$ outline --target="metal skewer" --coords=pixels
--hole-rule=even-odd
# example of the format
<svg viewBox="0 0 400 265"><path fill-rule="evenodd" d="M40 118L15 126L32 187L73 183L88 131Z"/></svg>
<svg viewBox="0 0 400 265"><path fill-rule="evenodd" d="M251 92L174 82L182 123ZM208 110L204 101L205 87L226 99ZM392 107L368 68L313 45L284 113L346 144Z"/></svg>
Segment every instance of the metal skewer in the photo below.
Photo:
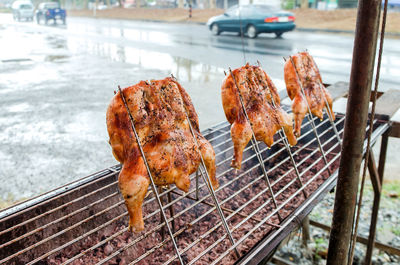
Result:
<svg viewBox="0 0 400 265"><path fill-rule="evenodd" d="M280 137L283 141L285 145L287 151L290 157L290 159L294 167L297 178L300 183L301 187L303 187L304 186L302 181L300 177L300 174L298 170L297 165L294 159L293 155L291 151L289 142L285 133L284 134L283 126L281 126L281 128L278 132L278 133ZM277 104L276 106L275 100L272 93L270 88L267 82L266 81L266 86L271 98L271 101L275 109L277 109ZM305 189L303 189L303 193L306 199L308 196L308 195ZM260 68L261 68L261 64L257 59L257 62Z"/></svg>
<svg viewBox="0 0 400 265"><path fill-rule="evenodd" d="M329 104L327 100L323 91L322 83L318 82L321 93L325 101L326 108L329 118L331 125L335 133L337 138L340 145L340 146L342 145L342 141L340 137L333 119L333 114L331 112L331 108L330 110Z"/></svg>
<svg viewBox="0 0 400 265"><path fill-rule="evenodd" d="M309 120L311 124L313 130L316 137L319 148L321 153L322 153L324 162L327 166L328 164L328 162L324 151L321 144L320 139L315 126L314 119L313 121L311 110L308 102L306 96L303 86L296 67L293 60L292 56L289 56L290 59L293 66L294 67L296 76L299 82L302 93L302 95L306 103L308 111L308 115L307 117ZM328 166L328 171L331 175L331 171Z"/></svg>
<svg viewBox="0 0 400 265"><path fill-rule="evenodd" d="M196 137L188 114L185 107L184 107L185 111L186 119L187 119L191 133L195 143L197 152L199 153L201 160L201 166L199 170L202 177L210 193L216 207L217 211L221 218L222 222L223 225L228 235L230 241L232 245L236 245L226 220L223 212L216 196L214 190L212 186L210 177L207 170L204 160L199 147L198 142ZM236 254L239 259L240 255L236 247L234 249ZM171 74L172 78L177 81L177 79Z"/></svg>
<svg viewBox="0 0 400 265"><path fill-rule="evenodd" d="M180 254L174 237L168 222L168 220L164 211L163 206L160 200L159 194L158 192L155 184L145 155L141 144L140 139L135 128L134 121L128 106L124 95L119 85L118 87L119 91L123 102L127 110L129 118L130 118L131 126L135 136L137 143L147 171L149 175L150 180L152 189L155 194L155 197L159 207L166 226L167 228L172 241L179 260L182 265L184 264L184 263Z"/></svg>
<svg viewBox="0 0 400 265"><path fill-rule="evenodd" d="M261 154L252 126L252 124L248 116L244 103L240 90L235 77L232 72L231 68L229 68L230 74L231 74L238 92L240 102L245 116L250 125L252 134L252 138L251 140L252 146L255 152L261 166L268 188L269 189L272 196L272 200L275 207L276 208L278 208L278 204L277 204L275 196L270 183ZM282 221L282 219L278 211L277 210L277 214L280 222Z"/></svg>

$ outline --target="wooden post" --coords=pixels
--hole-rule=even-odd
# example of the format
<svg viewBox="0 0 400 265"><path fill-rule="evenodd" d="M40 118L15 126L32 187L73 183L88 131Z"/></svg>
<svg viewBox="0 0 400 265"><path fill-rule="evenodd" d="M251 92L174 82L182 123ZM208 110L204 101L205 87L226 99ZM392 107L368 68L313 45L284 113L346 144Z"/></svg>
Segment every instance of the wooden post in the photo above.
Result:
<svg viewBox="0 0 400 265"><path fill-rule="evenodd" d="M301 6L299 6L303 9L307 9L308 7L308 0L301 0Z"/></svg>
<svg viewBox="0 0 400 265"><path fill-rule="evenodd" d="M377 43L377 39L381 0L360 0L358 8L357 21L353 54L349 93L344 131L342 150L335 201L331 234L330 235L327 265L344 265L348 263L348 257L356 204L359 180L360 166L363 155L363 147L371 89Z"/></svg>
<svg viewBox="0 0 400 265"><path fill-rule="evenodd" d="M302 224L302 244L305 248L306 247L308 246L308 242L310 239L310 224L309 217L307 216L303 219Z"/></svg>
<svg viewBox="0 0 400 265"><path fill-rule="evenodd" d="M211 9L215 9L216 7L216 1L214 0L209 0L209 5Z"/></svg>

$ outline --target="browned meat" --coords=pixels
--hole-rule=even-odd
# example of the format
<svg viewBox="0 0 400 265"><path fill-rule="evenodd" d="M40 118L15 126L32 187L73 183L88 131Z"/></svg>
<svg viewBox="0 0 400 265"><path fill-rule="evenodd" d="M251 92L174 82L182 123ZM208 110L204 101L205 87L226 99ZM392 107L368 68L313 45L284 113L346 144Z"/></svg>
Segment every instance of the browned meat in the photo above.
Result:
<svg viewBox="0 0 400 265"><path fill-rule="evenodd" d="M138 134L154 180L156 185L176 184L179 189L188 192L190 184L189 175L196 171L200 164L201 158L190 130L185 111L187 111L197 138L200 151L203 157L214 188L218 188L218 183L215 177L215 153L210 143L200 134L197 114L189 96L180 84L171 78L167 78L162 80L142 81L135 85L122 90L135 123L135 127ZM150 182L143 159L133 132L126 108L119 93L117 93L112 100L107 111L107 127L110 139L110 143L115 158L123 164L119 177L119 187L124 198L130 216L129 227L131 231L139 232L144 229L142 214L142 203L147 192Z"/></svg>
<svg viewBox="0 0 400 265"><path fill-rule="evenodd" d="M292 117L285 112L280 106L280 99L275 86L267 74L259 67L247 65L232 71L233 74L239 87L251 124L249 123L244 114L235 82L231 74L226 77L222 85L222 101L226 117L231 125L231 135L234 146L234 155L232 163L232 167L240 169L242 160L243 151L246 146L252 137L251 128L253 129L256 139L262 141L270 147L273 143L273 136L279 129L283 128L285 133L288 138L290 145L295 145L297 141L293 134ZM273 105L271 94L275 102L276 108Z"/></svg>
<svg viewBox="0 0 400 265"><path fill-rule="evenodd" d="M334 121L335 117L332 108L332 99L329 93L325 88L323 84L319 70L311 55L307 52L301 52L292 56L293 62L289 58L286 62L284 68L284 75L287 91L289 96L293 101L292 106L292 110L294 114L295 126L295 135L300 137L301 125L303 120L307 112L307 102L310 108L312 114L323 120L323 109L326 108L325 98L328 103L328 105ZM304 92L308 101L305 101L300 87L303 86ZM297 69L298 77L296 71Z"/></svg>

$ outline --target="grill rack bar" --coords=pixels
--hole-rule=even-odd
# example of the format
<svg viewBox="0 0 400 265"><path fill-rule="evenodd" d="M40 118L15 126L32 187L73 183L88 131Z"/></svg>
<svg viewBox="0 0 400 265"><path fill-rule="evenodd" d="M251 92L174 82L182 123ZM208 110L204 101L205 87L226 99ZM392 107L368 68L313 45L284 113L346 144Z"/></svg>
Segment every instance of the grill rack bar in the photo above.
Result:
<svg viewBox="0 0 400 265"><path fill-rule="evenodd" d="M245 207L253 201L262 195L268 192L268 187L262 191L254 196L247 202L240 207L233 213L227 217L227 220L234 216L235 213ZM264 204L255 210L252 214L249 215L239 223L242 224L256 214L260 210L266 206L272 199L268 199ZM188 264L192 264L199 259L211 249L225 238L220 238L216 243L211 245L203 252L199 255L191 262ZM276 195L280 195L284 191L290 186L295 183L296 179L294 179L277 192ZM250 186L250 183L238 191L233 195L220 203L223 204L227 201L235 196ZM301 164L306 161L314 154L317 152L317 148L313 153L303 159L299 164ZM322 159L320 158L311 165L307 169L303 171L302 176L306 172L311 169L313 165L314 165ZM288 175L286 173L273 183L272 186L276 185L278 182ZM265 218L263 224L270 218L273 214L272 214ZM240 225L238 223L231 231L235 231ZM331 141L336 137L331 137L324 145ZM258 178L253 181L254 182L263 178L263 176L259 176ZM338 146L338 143L329 149L332 150ZM278 208L281 209L286 204L284 204ZM215 225L215 227L220 226L220 223ZM207 234L211 233L213 231L208 231ZM269 159L265 159L263 162L267 161ZM340 155L341 154L337 154L336 157ZM318 175L316 173L316 178ZM343 129L340 131L343 132ZM166 264L168 263L163 263Z"/></svg>
<svg viewBox="0 0 400 265"><path fill-rule="evenodd" d="M56 236L61 234L72 229L74 227L70 227L68 228L63 230L58 233L57 234L43 240L17 253L8 258L11 258L35 247L56 237ZM115 207L122 204L120 202L112 207L109 207L101 212L98 213L98 215L105 212ZM89 221L95 217L93 216L79 222L79 224ZM149 218L158 213L158 211L157 211L144 218L145 220ZM299 140L300 140L311 132L312 131L308 131L299 138ZM221 175L225 174L230 171L234 169L231 168L219 175ZM256 155L253 155L245 160L244 162L248 161ZM145 201L144 204L145 204L155 199L154 197L149 200L150 201ZM174 203L184 198L185 197L180 197L182 198L179 198L172 203ZM313 139L312 141L308 142L305 146L310 144L315 140ZM164 192L165 195L168 192L174 188L172 188ZM280 164L276 165L278 166L282 164L287 160L283 160ZM285 149L280 149L279 151L274 154L276 154L284 150ZM324 122L319 124L317 127L321 126L323 125L325 121ZM166 205L162 207L165 208L171 205L170 203L169 205ZM8 260L10 259L5 259L0 262L4 262ZM251 147L250 146L246 148L248 151ZM306 123L302 125L304 127L308 124ZM100 229L96 229L92 232L98 231ZM269 148L265 148L263 151L267 150ZM344 118L344 117L340 120L341 122ZM279 141L274 142L278 144ZM288 174L286 174L282 176L286 176ZM160 194L161 197L164 194ZM325 133L327 132L326 130ZM268 157L269 158L272 156ZM264 160L265 161L268 159ZM45 255L48 256L50 255Z"/></svg>
<svg viewBox="0 0 400 265"><path fill-rule="evenodd" d="M228 127L230 125L226 125L222 124L221 126L224 128ZM300 151L305 149L303 148L301 149L299 149L296 151L300 150ZM320 122L317 126L317 127L321 125L321 124ZM301 136L306 136L306 134L304 134ZM269 160L268 159L268 158L264 160L265 161ZM164 194L167 194L167 192L166 190ZM163 207L168 207L168 205L166 205ZM121 232L122 235L122 232L120 231L118 232L119 234ZM149 198L152 199L154 200L154 198ZM213 138L217 138L219 137L215 137ZM306 124L305 122L303 125ZM218 192L218 191L219 190L215 191ZM322 133L321 136L322 138ZM266 150L265 148L264 150ZM307 130L307 132L308 132L308 131ZM326 132L326 131L325 130L325 132ZM211 141L211 140L210 139L210 141ZM308 143L308 142L307 141L307 143ZM325 145L324 144L324 146L325 146ZM250 146L250 148L251 148L251 147ZM274 184L275 184L275 183L274 182ZM204 185L204 184L203 183L203 185ZM273 186L273 185L272 184L272 186ZM161 194L160 193L160 195L161 195ZM147 201L147 200L146 199L146 201ZM108 239L108 238L107 237L107 239ZM238 243L238 245L239 245L239 244Z"/></svg>
<svg viewBox="0 0 400 265"><path fill-rule="evenodd" d="M302 135L302 137L307 135L308 133L307 131L307 133ZM167 207L169 205L164 206ZM304 126L306 125L305 123ZM323 124L318 124L321 125ZM250 148L250 147L249 146L249 148ZM152 199L153 199L153 198L152 197ZM68 228L68 230L69 230L69 229Z"/></svg>

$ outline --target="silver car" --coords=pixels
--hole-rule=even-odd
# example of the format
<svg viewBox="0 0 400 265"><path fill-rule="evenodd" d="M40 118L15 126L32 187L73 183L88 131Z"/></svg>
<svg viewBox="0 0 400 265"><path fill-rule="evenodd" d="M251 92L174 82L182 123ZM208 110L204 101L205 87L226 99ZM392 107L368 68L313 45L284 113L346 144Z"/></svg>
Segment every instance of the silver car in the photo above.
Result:
<svg viewBox="0 0 400 265"><path fill-rule="evenodd" d="M13 16L14 20L19 21L20 21L23 19L25 19L27 21L33 21L34 13L34 8L33 4L29 1L15 1L12 5Z"/></svg>

